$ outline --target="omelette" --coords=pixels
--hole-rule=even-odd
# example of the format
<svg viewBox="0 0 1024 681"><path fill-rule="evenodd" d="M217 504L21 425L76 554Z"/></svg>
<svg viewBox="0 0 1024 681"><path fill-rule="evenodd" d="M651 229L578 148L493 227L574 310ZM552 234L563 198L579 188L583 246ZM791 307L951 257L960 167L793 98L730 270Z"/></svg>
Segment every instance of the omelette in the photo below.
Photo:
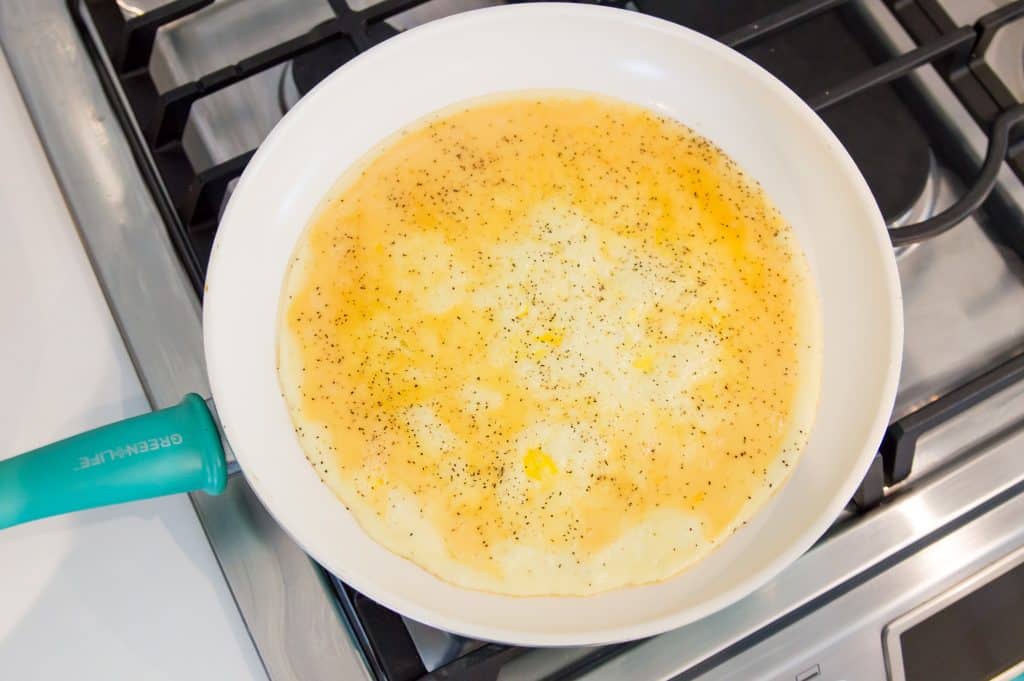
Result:
<svg viewBox="0 0 1024 681"><path fill-rule="evenodd" d="M527 92L462 103L429 116L385 140L344 175L319 207L296 246L284 283L279 319L278 375L298 439L317 473L375 541L454 585L508 596L581 595L669 579L702 557L745 523L788 478L809 435L820 384L820 311L808 265L792 229L761 188L723 150L677 121L630 103L578 92Z"/></svg>

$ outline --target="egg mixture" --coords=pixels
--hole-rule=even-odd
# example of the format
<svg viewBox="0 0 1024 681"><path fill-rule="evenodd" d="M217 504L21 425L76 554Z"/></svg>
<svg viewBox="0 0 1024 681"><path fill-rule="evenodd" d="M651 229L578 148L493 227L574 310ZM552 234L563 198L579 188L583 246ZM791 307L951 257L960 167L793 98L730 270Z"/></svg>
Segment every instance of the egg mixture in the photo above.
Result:
<svg viewBox="0 0 1024 681"><path fill-rule="evenodd" d="M705 554L745 522L787 478L809 433L820 381L820 321L813 283L792 229L759 186L714 144L678 122L632 104L586 94L544 92L507 95L448 108L394 135L343 176L302 235L285 281L279 327L279 376L297 434L311 464L374 540L458 586L511 595L582 595L670 578Z"/></svg>

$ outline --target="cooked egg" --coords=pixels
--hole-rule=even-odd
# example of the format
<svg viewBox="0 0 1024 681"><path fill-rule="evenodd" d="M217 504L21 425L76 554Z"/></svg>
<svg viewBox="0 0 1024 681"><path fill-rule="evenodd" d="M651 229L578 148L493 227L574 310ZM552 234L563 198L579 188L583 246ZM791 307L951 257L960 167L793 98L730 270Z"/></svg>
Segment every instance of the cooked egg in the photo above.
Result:
<svg viewBox="0 0 1024 681"><path fill-rule="evenodd" d="M670 578L720 543L758 509L791 471L809 432L820 379L819 311L807 265L789 225L758 185L715 145L674 120L625 102L576 93L526 93L464 104L429 117L385 142L341 179L300 239L286 280L280 314L279 377L301 444L312 465L373 539L436 575L459 586L513 595L581 595Z"/></svg>

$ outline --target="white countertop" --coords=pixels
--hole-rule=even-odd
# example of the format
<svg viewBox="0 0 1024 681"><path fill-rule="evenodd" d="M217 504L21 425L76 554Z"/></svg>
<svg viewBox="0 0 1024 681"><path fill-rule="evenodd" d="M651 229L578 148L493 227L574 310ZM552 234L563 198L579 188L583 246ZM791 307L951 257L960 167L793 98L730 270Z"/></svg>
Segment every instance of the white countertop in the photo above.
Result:
<svg viewBox="0 0 1024 681"><path fill-rule="evenodd" d="M0 678L21 681L203 680L264 681L266 677L187 496L181 495L43 520L0 531ZM148 406L3 55L0 51L0 289L0 459L104 423L145 411Z"/></svg>

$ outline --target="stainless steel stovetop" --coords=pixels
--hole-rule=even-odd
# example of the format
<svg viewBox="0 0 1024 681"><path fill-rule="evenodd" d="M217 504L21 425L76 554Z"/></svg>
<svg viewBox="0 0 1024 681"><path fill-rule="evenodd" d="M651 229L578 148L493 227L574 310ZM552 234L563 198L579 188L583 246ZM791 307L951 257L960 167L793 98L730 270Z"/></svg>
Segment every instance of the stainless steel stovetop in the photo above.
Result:
<svg viewBox="0 0 1024 681"><path fill-rule="evenodd" d="M1008 382L1002 389L921 435L909 478L886 486L881 503L849 508L820 542L766 587L714 616L646 641L621 647L518 650L468 641L373 609L307 558L266 514L241 478L233 479L225 496L192 499L271 681L392 678L515 679L868 679L901 678L893 666L890 624L999 560L1016 561L1024 534L1024 381ZM0 4L0 39L152 404L167 407L189 391L208 393L202 358L199 296L169 224L175 218L173 193L148 166L159 153L128 141L148 134L116 104L129 96L100 75L114 67L95 47L103 40L84 7L101 5L103 0L6 0ZM905 304L906 344L895 418L906 416L1024 349L1024 260L1007 233L1024 234L1024 186L1011 164L1003 165L995 194L983 209L942 235L900 251L899 264ZM324 0L224 0L167 24L157 32L148 71L162 93L304 33L336 15ZM954 203L984 156L988 137L939 68L928 61L900 80L899 97L930 130L925 173L911 200L888 216L892 226L918 221ZM977 47L973 69L1005 85L1004 97L1024 102L1024 8L1021 2L930 0L900 3L900 17L882 0L796 3L825 12L842 4L843 21L871 34L874 48L890 55L910 52L921 44L919 17L942 9L956 26L968 26L1000 9L1011 18ZM196 100L181 132L180 147L199 173L244 159L299 95L308 65L288 60ZM449 13L493 2L435 0L387 19L391 33ZM118 3L125 18L183 5L138 0ZM197 244L216 226L214 220L192 225ZM659 2L618 3L647 12ZM872 184L882 205L887 188ZM356 10L375 4L351 1Z"/></svg>

